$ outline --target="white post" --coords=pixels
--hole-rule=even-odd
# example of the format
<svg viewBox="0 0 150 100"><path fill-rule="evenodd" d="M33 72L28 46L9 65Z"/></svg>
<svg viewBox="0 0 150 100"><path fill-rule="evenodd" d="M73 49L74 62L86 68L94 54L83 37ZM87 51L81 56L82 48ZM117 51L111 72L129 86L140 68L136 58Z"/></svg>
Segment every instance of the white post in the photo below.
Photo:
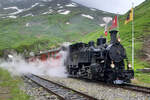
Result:
<svg viewBox="0 0 150 100"><path fill-rule="evenodd" d="M119 15L117 13L117 22L118 28L117 26L119 32Z"/></svg>
<svg viewBox="0 0 150 100"><path fill-rule="evenodd" d="M134 8L134 3L132 3L133 14L132 27L132 67L134 71L134 10L133 6Z"/></svg>
<svg viewBox="0 0 150 100"><path fill-rule="evenodd" d="M117 28L119 37L120 38L119 26L119 16L117 12L117 26L118 24Z"/></svg>

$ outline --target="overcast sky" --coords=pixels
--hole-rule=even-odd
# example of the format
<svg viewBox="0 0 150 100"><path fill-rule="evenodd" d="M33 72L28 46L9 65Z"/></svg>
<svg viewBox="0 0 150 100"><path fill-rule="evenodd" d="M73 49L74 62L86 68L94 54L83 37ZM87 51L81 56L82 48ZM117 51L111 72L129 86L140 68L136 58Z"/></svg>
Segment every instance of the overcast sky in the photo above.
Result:
<svg viewBox="0 0 150 100"><path fill-rule="evenodd" d="M132 6L132 2L134 2L134 6L136 6L143 2L144 1L146 0L72 0L74 1L84 5L87 6L94 8L95 8L106 11L114 13L118 13L123 14L127 12Z"/></svg>

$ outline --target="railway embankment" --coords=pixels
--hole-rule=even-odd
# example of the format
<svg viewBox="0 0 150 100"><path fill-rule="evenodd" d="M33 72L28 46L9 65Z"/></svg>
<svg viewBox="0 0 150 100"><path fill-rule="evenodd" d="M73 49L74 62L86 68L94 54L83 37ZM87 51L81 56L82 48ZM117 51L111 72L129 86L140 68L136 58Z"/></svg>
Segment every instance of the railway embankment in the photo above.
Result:
<svg viewBox="0 0 150 100"><path fill-rule="evenodd" d="M79 91L89 95L95 97L99 99L110 100L149 100L150 98L150 94L144 94L146 93L132 91L120 88L112 87L105 85L100 84L102 83L94 82L90 82L86 80L75 79L71 78L62 78L52 77L42 76L42 77L47 79L58 83L74 89L77 91Z"/></svg>

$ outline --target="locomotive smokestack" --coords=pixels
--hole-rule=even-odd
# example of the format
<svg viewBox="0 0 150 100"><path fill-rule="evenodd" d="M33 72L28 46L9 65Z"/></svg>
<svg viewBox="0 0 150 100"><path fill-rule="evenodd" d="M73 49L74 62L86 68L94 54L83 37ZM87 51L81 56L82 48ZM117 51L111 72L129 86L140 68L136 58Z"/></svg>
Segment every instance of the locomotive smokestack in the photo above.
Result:
<svg viewBox="0 0 150 100"><path fill-rule="evenodd" d="M117 35L118 31L117 30L114 30L110 31L111 43L114 43L112 44L117 43L118 43Z"/></svg>

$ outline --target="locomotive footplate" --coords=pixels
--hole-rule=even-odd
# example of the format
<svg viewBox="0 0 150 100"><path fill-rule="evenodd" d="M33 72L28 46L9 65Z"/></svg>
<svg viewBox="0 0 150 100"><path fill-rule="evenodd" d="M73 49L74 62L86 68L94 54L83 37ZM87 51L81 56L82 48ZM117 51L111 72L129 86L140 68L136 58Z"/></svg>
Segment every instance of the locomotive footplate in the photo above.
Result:
<svg viewBox="0 0 150 100"><path fill-rule="evenodd" d="M116 80L113 81L114 84L123 84L125 82L129 82L130 84L130 81L133 77L134 79L134 71L132 70L121 70L123 71L116 72Z"/></svg>

